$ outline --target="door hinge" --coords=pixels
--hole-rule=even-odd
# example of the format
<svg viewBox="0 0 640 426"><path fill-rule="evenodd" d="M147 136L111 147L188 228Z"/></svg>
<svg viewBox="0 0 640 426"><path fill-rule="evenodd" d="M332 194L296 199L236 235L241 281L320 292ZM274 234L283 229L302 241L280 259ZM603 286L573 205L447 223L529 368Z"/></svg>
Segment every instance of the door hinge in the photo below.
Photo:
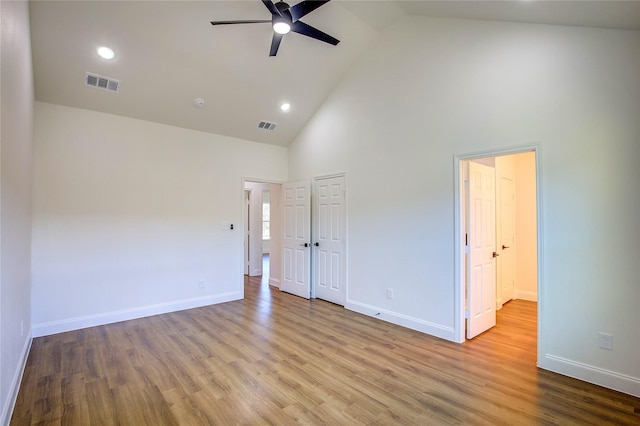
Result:
<svg viewBox="0 0 640 426"><path fill-rule="evenodd" d="M465 233L465 246L468 246L469 245L468 240L468 233Z"/></svg>

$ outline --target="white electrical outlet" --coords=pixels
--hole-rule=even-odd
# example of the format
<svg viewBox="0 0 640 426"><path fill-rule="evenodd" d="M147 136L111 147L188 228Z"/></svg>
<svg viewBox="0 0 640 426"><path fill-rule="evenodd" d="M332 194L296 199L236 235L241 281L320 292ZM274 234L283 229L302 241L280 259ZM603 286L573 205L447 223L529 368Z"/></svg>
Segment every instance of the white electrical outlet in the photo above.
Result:
<svg viewBox="0 0 640 426"><path fill-rule="evenodd" d="M393 299L393 289L389 288L387 290L387 298L389 299Z"/></svg>
<svg viewBox="0 0 640 426"><path fill-rule="evenodd" d="M609 350L613 350L613 335L608 333L600 332L599 335L599 347L605 349Z"/></svg>

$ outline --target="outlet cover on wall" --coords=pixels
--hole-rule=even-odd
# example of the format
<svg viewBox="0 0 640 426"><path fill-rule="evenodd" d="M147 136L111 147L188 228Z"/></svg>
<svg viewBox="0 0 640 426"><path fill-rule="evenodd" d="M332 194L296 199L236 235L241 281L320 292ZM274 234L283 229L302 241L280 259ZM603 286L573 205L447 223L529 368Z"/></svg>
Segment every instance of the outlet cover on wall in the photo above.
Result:
<svg viewBox="0 0 640 426"><path fill-rule="evenodd" d="M608 333L600 332L599 335L599 347L604 349L611 350L613 349L613 335Z"/></svg>

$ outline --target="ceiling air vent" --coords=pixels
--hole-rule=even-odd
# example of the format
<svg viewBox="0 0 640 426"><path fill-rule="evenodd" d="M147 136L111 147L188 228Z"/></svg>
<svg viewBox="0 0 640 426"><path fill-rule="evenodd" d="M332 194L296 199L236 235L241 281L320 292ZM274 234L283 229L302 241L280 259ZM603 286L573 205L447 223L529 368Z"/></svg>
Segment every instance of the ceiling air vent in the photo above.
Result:
<svg viewBox="0 0 640 426"><path fill-rule="evenodd" d="M260 129L269 130L275 130L277 123L270 122L264 121L260 121L258 124L258 128Z"/></svg>
<svg viewBox="0 0 640 426"><path fill-rule="evenodd" d="M115 79L94 74L87 72L85 76L85 85L88 86L116 93L118 92L120 85L120 81Z"/></svg>

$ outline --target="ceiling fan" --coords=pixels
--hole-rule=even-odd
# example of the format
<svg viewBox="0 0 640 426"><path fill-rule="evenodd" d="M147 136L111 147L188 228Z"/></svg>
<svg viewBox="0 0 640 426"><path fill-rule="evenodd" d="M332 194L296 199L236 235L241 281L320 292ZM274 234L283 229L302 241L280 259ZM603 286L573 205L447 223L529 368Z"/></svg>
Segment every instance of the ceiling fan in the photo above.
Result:
<svg viewBox="0 0 640 426"><path fill-rule="evenodd" d="M211 21L212 25L244 24L261 23L272 23L274 31L269 56L276 56L280 44L284 35L291 31L322 41L335 46L339 43L339 40L315 28L298 20L331 0L305 0L291 7L282 0L275 3L271 0L261 0L273 17L269 20L246 20L224 21Z"/></svg>

